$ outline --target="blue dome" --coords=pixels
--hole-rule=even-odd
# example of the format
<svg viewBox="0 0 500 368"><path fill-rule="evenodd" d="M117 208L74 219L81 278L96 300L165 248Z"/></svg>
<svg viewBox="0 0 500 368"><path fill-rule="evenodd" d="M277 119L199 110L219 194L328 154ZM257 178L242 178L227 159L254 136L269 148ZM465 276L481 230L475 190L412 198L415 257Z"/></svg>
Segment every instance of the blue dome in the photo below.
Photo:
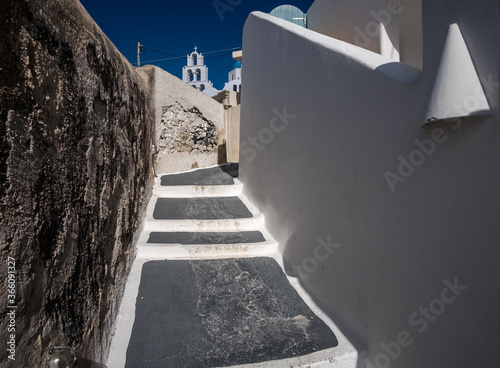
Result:
<svg viewBox="0 0 500 368"><path fill-rule="evenodd" d="M288 21L301 26L302 27L306 27L306 14L296 7L291 5L282 5L272 10L270 14L274 16Z"/></svg>
<svg viewBox="0 0 500 368"><path fill-rule="evenodd" d="M233 69L241 68L241 63L242 62L238 61L233 65Z"/></svg>

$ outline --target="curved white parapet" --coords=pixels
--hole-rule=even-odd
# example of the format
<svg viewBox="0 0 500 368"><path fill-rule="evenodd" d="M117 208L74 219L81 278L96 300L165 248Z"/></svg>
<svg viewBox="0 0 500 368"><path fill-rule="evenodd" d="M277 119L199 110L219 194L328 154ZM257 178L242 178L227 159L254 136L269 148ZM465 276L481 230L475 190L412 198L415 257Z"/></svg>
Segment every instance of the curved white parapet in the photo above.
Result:
<svg viewBox="0 0 500 368"><path fill-rule="evenodd" d="M374 52L357 45L318 32L310 29L303 28L286 21L258 11L251 13L247 21L248 26L255 22L261 23L262 25L267 23L307 41L312 50L319 50L324 59L328 59L331 64L340 62L345 65L358 65L375 72L382 74L386 77L398 83L411 84L419 80L422 74L422 70L410 65L401 62L397 62L391 57ZM298 59L310 57L310 50L302 55Z"/></svg>
<svg viewBox="0 0 500 368"><path fill-rule="evenodd" d="M425 121L424 126L438 121L453 120L471 116L487 116L491 115L491 110L489 105L487 99L466 44L459 27L457 24L450 25L440 64L435 81Z"/></svg>
<svg viewBox="0 0 500 368"><path fill-rule="evenodd" d="M387 57L394 61L399 61L399 17L400 11L397 6L388 6L387 0L369 0L354 2L350 0L317 0L311 6L307 13L308 24L307 28L328 36L363 48Z"/></svg>
<svg viewBox="0 0 500 368"><path fill-rule="evenodd" d="M312 30L366 49L385 56L396 62L402 62L413 66L422 70L423 55L422 18L422 0L316 0L311 6L307 13L307 27Z"/></svg>

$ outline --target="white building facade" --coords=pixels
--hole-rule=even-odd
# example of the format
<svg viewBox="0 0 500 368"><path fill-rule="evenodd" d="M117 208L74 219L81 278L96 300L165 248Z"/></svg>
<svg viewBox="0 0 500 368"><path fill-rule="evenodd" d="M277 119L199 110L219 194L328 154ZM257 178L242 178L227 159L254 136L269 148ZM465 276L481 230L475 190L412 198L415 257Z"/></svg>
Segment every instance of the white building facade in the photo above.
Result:
<svg viewBox="0 0 500 368"><path fill-rule="evenodd" d="M193 52L187 56L187 65L183 67L182 80L192 86L211 97L216 95L219 91L213 87L213 83L208 79L208 67L204 63L204 58L203 54L197 52L197 47L195 47Z"/></svg>
<svg viewBox="0 0 500 368"><path fill-rule="evenodd" d="M228 73L228 81L225 85L223 89L228 91L232 91L240 93L241 91L241 77L242 73L241 62L237 61L234 65L232 70Z"/></svg>
<svg viewBox="0 0 500 368"><path fill-rule="evenodd" d="M499 101L500 61L499 2L494 0L398 0L316 0L307 13L307 29L264 13L253 12L245 23L243 43L245 49L244 90L241 98L240 177L245 195L264 215L267 229L279 244L288 275L297 278L306 291L359 347L359 357L350 365L342 364L340 352L333 366L383 368L462 367L494 367L500 360L500 127Z"/></svg>

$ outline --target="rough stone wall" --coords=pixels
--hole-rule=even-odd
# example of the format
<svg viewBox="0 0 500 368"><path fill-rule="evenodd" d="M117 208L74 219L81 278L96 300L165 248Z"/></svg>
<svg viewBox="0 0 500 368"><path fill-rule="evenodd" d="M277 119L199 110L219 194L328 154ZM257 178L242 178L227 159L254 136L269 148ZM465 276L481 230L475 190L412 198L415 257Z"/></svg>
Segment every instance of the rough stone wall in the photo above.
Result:
<svg viewBox="0 0 500 368"><path fill-rule="evenodd" d="M1 0L0 29L0 247L2 258L0 265L0 367L40 367L46 350L50 343L74 346L80 359L78 366L87 367L91 361L100 361L106 353L111 337L111 331L127 273L134 255L133 244L141 219L141 213L150 193L152 177L151 151L154 135L154 112L145 83L93 21L77 0ZM5 347L10 336L7 300L7 257L15 258L15 362L9 359Z"/></svg>
<svg viewBox="0 0 500 368"><path fill-rule="evenodd" d="M208 96L167 72L155 66L149 65L136 69L148 84L154 100L155 112L156 146L158 150L156 162L156 173L167 173L185 171L193 168L213 166L221 162L224 150L223 144L226 139L225 118L225 113L223 104Z"/></svg>
<svg viewBox="0 0 500 368"><path fill-rule="evenodd" d="M197 152L210 152L217 151L217 129L214 123L206 119L196 107L187 110L178 103L163 108L163 112L161 120L161 133L159 143L159 147L162 152L170 153L199 151Z"/></svg>

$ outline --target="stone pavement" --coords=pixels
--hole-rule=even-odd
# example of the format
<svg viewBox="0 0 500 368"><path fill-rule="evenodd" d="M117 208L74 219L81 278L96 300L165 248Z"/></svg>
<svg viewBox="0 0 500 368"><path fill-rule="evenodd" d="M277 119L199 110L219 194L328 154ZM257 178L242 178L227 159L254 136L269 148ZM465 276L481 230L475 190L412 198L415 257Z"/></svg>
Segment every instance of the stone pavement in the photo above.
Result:
<svg viewBox="0 0 500 368"><path fill-rule="evenodd" d="M354 367L351 351L347 351L350 365L338 358L346 352L347 340L339 331L332 332L332 323L326 324L311 308L300 293L292 285L277 260L277 244L264 227L263 217L241 193L242 184L237 180L238 166L234 164L180 174L164 175L158 178L149 207L143 233L137 248L137 257L127 284L108 362L110 368L131 368L252 367L320 367L324 366Z"/></svg>

